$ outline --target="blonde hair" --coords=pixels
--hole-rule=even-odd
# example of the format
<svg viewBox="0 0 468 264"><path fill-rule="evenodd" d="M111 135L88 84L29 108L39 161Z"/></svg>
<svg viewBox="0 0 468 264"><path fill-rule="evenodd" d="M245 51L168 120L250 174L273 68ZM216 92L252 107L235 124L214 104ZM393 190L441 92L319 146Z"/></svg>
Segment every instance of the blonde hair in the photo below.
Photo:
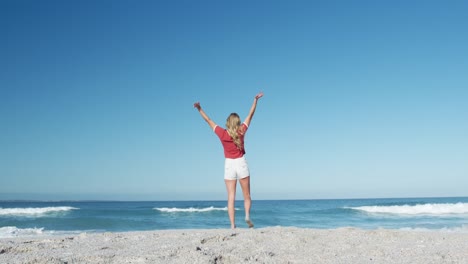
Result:
<svg viewBox="0 0 468 264"><path fill-rule="evenodd" d="M228 134L230 135L233 140L234 143L240 151L244 149L244 147L240 136L244 134L244 132L241 126L240 116L236 113L231 113L228 117L226 121L226 125Z"/></svg>

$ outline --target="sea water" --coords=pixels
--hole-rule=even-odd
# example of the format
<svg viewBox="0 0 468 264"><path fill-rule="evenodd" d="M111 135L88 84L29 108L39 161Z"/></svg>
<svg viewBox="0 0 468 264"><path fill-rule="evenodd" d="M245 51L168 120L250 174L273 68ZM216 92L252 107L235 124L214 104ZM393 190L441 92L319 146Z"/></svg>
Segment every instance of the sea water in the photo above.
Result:
<svg viewBox="0 0 468 264"><path fill-rule="evenodd" d="M33 236L47 234L64 234L88 232L115 232L171 229L199 229L230 228L227 212L226 201L146 201L136 202L114 201L65 201L55 202L33 201L0 201L0 238L10 237ZM432 230L446 232L468 232L468 197L457 198L424 198L368 199L310 200L253 200L251 216L256 228L275 226L292 226L306 228L330 229L344 227L353 227L367 229L379 229L377 228L412 230ZM236 223L239 228L247 228L244 219L243 201L236 201Z"/></svg>

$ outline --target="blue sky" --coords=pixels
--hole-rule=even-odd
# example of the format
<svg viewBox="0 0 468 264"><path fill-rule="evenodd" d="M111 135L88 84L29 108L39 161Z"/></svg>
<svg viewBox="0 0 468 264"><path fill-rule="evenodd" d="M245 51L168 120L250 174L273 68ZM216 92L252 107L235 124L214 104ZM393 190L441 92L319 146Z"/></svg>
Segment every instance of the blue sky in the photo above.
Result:
<svg viewBox="0 0 468 264"><path fill-rule="evenodd" d="M251 173L252 199L291 199L436 196L467 196L468 176L468 33L468 4L462 1L117 1L14 1L0 1L0 27L3 39L0 43L0 199L62 199L199 200L226 199L223 175L224 158L221 144L193 107L194 101L200 101L207 114L222 127L228 114L235 111L245 118L256 92L264 92L246 138L246 147Z"/></svg>

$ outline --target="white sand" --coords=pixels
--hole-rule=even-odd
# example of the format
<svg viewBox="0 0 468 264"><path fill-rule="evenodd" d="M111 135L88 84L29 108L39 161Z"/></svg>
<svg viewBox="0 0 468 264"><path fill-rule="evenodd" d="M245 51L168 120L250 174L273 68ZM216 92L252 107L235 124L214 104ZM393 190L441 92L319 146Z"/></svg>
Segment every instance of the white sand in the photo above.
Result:
<svg viewBox="0 0 468 264"><path fill-rule="evenodd" d="M114 233L83 234L71 236L56 236L25 238L0 238L0 263L251 263L255 262L262 263L425 263L468 263L468 234L436 231L426 232L382 230L364 230L352 228L344 228L329 230L306 229L287 227L269 227L271 228L229 230L225 229L201 230L180 230Z"/></svg>

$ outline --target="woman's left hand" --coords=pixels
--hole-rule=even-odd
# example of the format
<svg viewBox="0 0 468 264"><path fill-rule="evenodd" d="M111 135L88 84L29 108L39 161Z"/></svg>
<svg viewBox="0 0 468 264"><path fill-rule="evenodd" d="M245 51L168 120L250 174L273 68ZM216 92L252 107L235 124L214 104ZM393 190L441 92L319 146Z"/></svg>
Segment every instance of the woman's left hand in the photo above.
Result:
<svg viewBox="0 0 468 264"><path fill-rule="evenodd" d="M258 93L255 97L256 100L257 98L257 100L263 96L264 95L263 92Z"/></svg>

